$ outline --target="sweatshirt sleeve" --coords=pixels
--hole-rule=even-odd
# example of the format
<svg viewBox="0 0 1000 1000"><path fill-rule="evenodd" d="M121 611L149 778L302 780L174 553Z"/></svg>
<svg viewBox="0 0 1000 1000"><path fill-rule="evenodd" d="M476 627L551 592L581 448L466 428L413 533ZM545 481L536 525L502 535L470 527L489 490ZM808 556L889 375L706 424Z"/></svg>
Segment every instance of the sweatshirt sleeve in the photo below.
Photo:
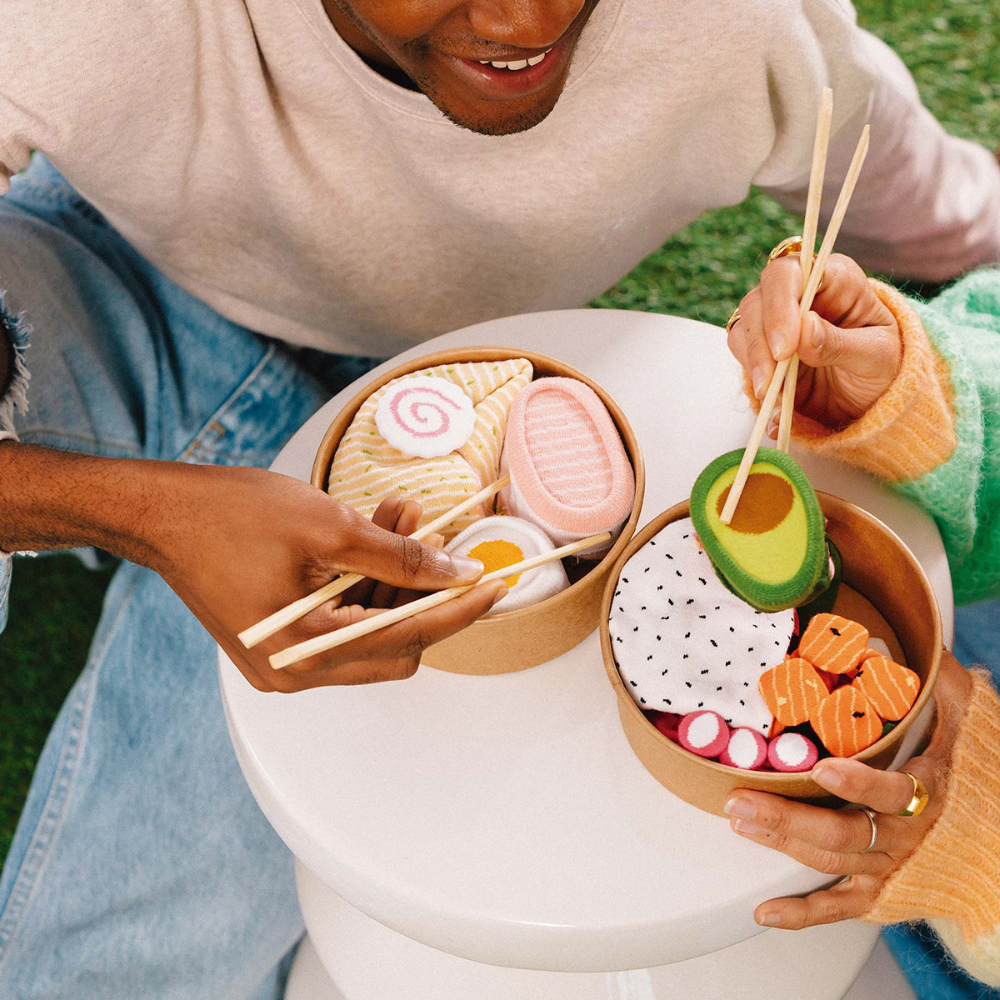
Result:
<svg viewBox="0 0 1000 1000"><path fill-rule="evenodd" d="M866 269L890 276L936 281L953 278L974 268L1000 260L1000 166L990 149L950 135L921 103L915 82L897 55L879 39L857 27L850 4L836 0L803 0L804 11L815 31L815 41L826 64L827 83L834 88L835 113L823 199L825 213L831 212L865 121L871 124L871 141L868 156L838 240L838 251L857 258ZM804 162L797 176L776 178L766 165L756 182L791 210L801 215L805 210L809 164ZM783 130L802 131L797 143L811 152L818 96L810 94L810 113L805 124L789 111L797 96L778 94L779 147ZM846 121L837 111L849 99L852 103ZM784 81L784 72L777 70L774 79Z"/></svg>
<svg viewBox="0 0 1000 1000"><path fill-rule="evenodd" d="M974 685L968 708L957 733L944 810L913 855L889 879L864 920L879 923L896 923L928 919L954 957L970 974L993 987L1000 987L1000 701L985 671L974 671Z"/></svg>
<svg viewBox="0 0 1000 1000"><path fill-rule="evenodd" d="M967 277L929 303L912 302L899 292L878 282L871 283L880 299L894 313L903 335L903 354L900 372L888 391L858 420L838 432L796 414L793 433L806 449L859 466L887 480L895 490L916 500L936 520L947 552L957 603L968 603L1000 595L1000 269L984 269Z"/></svg>

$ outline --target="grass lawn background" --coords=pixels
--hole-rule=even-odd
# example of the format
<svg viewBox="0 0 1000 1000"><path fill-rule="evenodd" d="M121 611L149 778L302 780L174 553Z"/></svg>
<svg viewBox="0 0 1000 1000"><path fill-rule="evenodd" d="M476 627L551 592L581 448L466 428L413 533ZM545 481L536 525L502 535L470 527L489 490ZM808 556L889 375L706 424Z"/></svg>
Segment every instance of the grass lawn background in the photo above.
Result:
<svg viewBox="0 0 1000 1000"><path fill-rule="evenodd" d="M6 855L37 757L62 701L83 666L110 573L90 573L71 558L62 556L35 560L17 560L9 626L0 643L0 860ZM914 73L924 101L950 131L994 148L1000 140L1000 0L856 0L860 23L890 43ZM767 249L797 229L797 222L769 198L755 192L740 206L710 212L669 241L593 304L602 307L636 309L683 315L723 325L739 299L755 283Z"/></svg>

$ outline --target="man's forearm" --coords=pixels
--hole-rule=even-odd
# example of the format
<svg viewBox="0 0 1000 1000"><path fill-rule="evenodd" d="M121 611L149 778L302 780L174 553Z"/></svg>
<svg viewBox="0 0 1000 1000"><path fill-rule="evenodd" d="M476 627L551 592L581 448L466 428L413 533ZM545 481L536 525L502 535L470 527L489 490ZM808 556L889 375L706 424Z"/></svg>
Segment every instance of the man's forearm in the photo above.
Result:
<svg viewBox="0 0 1000 1000"><path fill-rule="evenodd" d="M16 551L94 546L143 565L155 567L161 559L156 542L156 522L162 515L164 498L170 497L178 471L176 464L129 459L109 459L64 452L8 441L0 443L0 550Z"/></svg>

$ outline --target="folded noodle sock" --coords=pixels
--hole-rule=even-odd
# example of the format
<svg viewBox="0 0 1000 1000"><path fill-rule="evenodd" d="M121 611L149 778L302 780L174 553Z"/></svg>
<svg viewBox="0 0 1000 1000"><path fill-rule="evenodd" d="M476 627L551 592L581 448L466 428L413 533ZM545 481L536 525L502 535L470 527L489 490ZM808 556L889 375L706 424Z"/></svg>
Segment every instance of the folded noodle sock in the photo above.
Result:
<svg viewBox="0 0 1000 1000"><path fill-rule="evenodd" d="M450 552L478 559L484 563L486 573L553 550L553 544L536 525L512 516L492 516L481 519L454 538L445 548ZM555 560L507 580L508 594L492 608L488 614L507 612L538 603L560 592L570 585L561 561Z"/></svg>
<svg viewBox="0 0 1000 1000"><path fill-rule="evenodd" d="M516 397L511 410L501 463L502 470L510 474L511 484L500 493L499 506L505 512L534 522L559 546L602 531L618 532L631 512L635 491L634 473L615 425L599 396L587 385L573 378L550 377L536 380ZM610 542L585 554L596 559L611 547Z"/></svg>
<svg viewBox="0 0 1000 1000"><path fill-rule="evenodd" d="M391 495L418 500L424 507L421 523L426 524L499 477L499 462L511 404L519 392L530 384L533 372L531 363L523 358L496 362L473 362L434 366L399 378L376 391L365 401L345 433L330 467L328 494L370 518L381 501ZM422 433L442 402L427 378L444 379L461 389L471 400L476 419L470 434L459 434L465 442L456 450L426 458L409 456L381 435L376 418L385 394L399 391L399 385L410 379L418 391L408 395L393 415L397 418L389 433L396 444L412 450L403 423ZM449 538L492 511L492 501L454 521L443 533ZM388 408L382 409L383 422Z"/></svg>

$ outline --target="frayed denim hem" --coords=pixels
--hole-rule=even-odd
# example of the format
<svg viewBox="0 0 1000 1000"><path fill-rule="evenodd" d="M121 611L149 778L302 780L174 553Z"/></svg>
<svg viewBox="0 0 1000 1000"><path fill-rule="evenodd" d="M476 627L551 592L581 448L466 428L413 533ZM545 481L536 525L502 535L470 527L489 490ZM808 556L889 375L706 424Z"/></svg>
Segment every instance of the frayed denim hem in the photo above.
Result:
<svg viewBox="0 0 1000 1000"><path fill-rule="evenodd" d="M5 294L0 290L0 323L11 340L13 348L13 365L8 386L0 399L0 432L14 433L14 415L17 410L23 415L28 411L28 397L27 393L30 374L25 362L25 353L29 345L28 340L31 331L22 316L12 314L5 309Z"/></svg>

